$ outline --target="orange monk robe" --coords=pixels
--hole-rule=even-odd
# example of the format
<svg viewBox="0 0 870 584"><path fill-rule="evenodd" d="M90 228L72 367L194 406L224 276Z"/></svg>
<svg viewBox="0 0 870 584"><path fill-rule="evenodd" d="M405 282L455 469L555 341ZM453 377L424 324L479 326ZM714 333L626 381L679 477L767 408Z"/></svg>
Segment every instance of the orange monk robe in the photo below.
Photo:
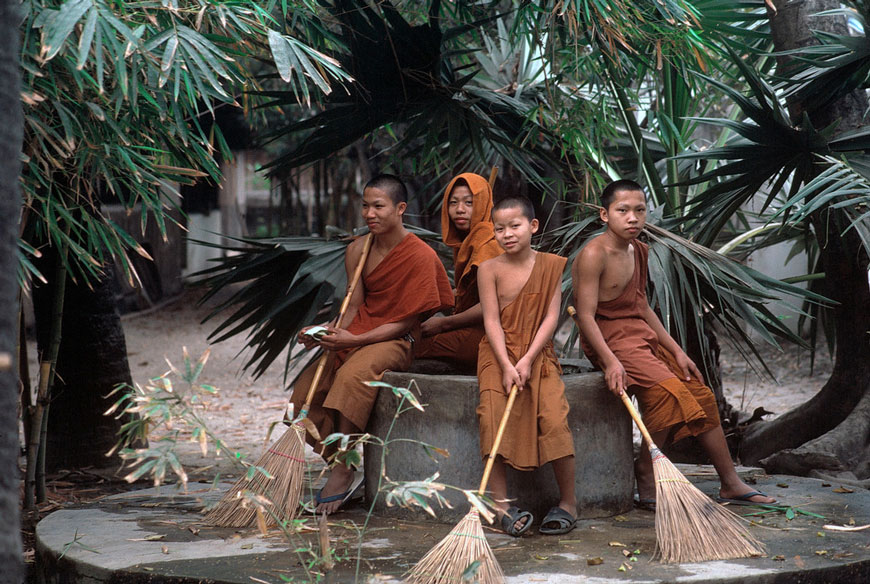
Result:
<svg viewBox="0 0 870 584"><path fill-rule="evenodd" d="M446 271L434 251L414 234L408 234L369 274L362 276L363 302L347 331L360 335L381 325L399 321L412 316L427 317L436 311L448 309L453 305L453 297ZM405 370L412 361L412 344L406 337L341 351L330 355L322 378L315 393L308 416L315 423L322 438L336 431L339 413L361 429L366 427L378 390L365 385L366 381L381 380L386 370ZM316 367L315 362L301 374L295 385L291 399L295 412L299 412L305 401ZM411 333L415 339L419 338L419 324ZM314 446L315 442L309 435L309 440Z"/></svg>
<svg viewBox="0 0 870 584"><path fill-rule="evenodd" d="M450 182L445 190L441 213L442 239L453 250L455 293L455 313L461 313L479 303L479 295L477 287L477 269L482 262L504 253L495 240L491 218L492 203L492 190L487 180L481 176L473 173L464 173L457 176ZM446 358L468 366L476 365L478 345L485 332L482 321L479 325L452 330L423 339L415 348L415 358ZM472 213L468 232L464 234L456 229L448 214L449 200L454 187L462 180L467 184L472 193Z"/></svg>
<svg viewBox="0 0 870 584"><path fill-rule="evenodd" d="M517 394L498 453L513 467L520 470L535 469L550 461L574 454L573 439L567 420L569 407L564 395L564 385L561 379L561 369L550 339L533 363L527 387ZM532 272L517 298L501 310L501 321L509 357L513 363L523 356L540 328L554 293L561 289L561 281L566 259L552 254L538 252ZM508 398L502 384L502 370L488 341L485 336L479 346L478 375L480 390L480 403L477 409L479 423L481 456L488 456Z"/></svg>
<svg viewBox="0 0 870 584"><path fill-rule="evenodd" d="M659 344L657 335L643 318L642 311L646 305L646 292L648 245L634 240L635 264L634 275L621 295L616 299L599 303L596 312L596 321L608 346L627 372L629 391L636 395L646 425L652 433L670 429L668 442L674 442L691 435L698 435L716 427L720 424L717 405L711 389L694 377L689 381L680 380L682 373L673 355ZM581 339L584 351L590 359L600 365L598 358L585 339Z"/></svg>

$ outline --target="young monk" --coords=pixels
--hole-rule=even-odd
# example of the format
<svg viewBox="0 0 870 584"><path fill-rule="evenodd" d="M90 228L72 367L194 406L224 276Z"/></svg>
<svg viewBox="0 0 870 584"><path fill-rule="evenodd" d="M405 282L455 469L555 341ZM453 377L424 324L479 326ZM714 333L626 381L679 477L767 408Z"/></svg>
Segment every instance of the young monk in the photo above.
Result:
<svg viewBox="0 0 870 584"><path fill-rule="evenodd" d="M441 212L442 236L444 243L453 249L455 293L455 303L454 314L447 316L432 316L422 324L423 341L415 345L415 358L434 358L447 359L463 367L472 368L476 366L479 342L484 335L483 314L480 304L477 283L477 271L481 263L501 254L502 250L495 239L491 218L492 202L492 190L487 180L478 174L464 173L454 178L446 188Z"/></svg>
<svg viewBox="0 0 870 584"><path fill-rule="evenodd" d="M343 329L327 325L328 332L318 343L330 353L324 372L313 399L308 417L316 425L322 439L334 432L349 434L362 432L367 424L378 390L366 385L366 381L381 380L385 370L403 371L411 364L413 342L420 337L420 322L432 313L452 307L453 297L446 271L434 251L420 239L406 230L403 224L403 214L407 205L407 190L401 180L392 175L379 175L368 182L363 193L362 215L374 239L359 282L346 310ZM333 467L325 485L315 498L317 513L333 513L351 496L355 487L353 468L338 461ZM300 376L295 385L291 400L298 412L306 398L316 367L313 363ZM345 263L349 281L361 257L364 238L357 238L347 249ZM324 447L308 436L308 440L325 459L335 453L335 447ZM299 333L297 341L312 349L318 342L305 333L310 326Z"/></svg>
<svg viewBox="0 0 870 584"><path fill-rule="evenodd" d="M602 192L600 218L606 225L606 231L589 242L575 259L572 270L575 303L580 322L582 345L587 356L602 369L609 389L618 396L628 391L636 396L644 421L654 441L660 446L678 441L690 435L696 436L710 458L720 478L720 499L740 503L772 503L776 501L740 481L733 464L721 425L715 398L696 365L668 333L655 313L649 306L646 295L648 246L637 239L645 224L647 207L643 191L637 183L627 180L619 180L608 185ZM655 502L655 486L651 458L647 448L642 448L635 467L640 506L653 510Z"/></svg>
<svg viewBox="0 0 870 584"><path fill-rule="evenodd" d="M530 238L539 229L531 202L521 197L509 197L497 202L492 211L495 238L506 253L482 264L479 269L478 280L486 334L479 347L478 371L480 402L478 409L481 454L485 457L489 454L511 387L515 384L520 390L510 415L489 483L502 529L508 534L518 537L528 530L533 520L533 515L508 504L506 485L506 463L519 470L531 470L551 461L560 494L560 502L547 513L539 529L542 534L565 534L576 526L575 468L573 440L567 421L569 406L565 398L560 366L554 352L552 339L558 320L561 298L561 277L567 259L551 254L533 251Z"/></svg>

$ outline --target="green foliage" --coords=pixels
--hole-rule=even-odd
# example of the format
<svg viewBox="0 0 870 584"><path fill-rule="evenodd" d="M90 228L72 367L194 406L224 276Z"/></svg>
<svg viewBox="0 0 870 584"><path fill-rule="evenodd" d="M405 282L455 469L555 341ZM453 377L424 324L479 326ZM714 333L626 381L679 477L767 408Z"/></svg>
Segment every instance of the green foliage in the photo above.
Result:
<svg viewBox="0 0 870 584"><path fill-rule="evenodd" d="M151 219L164 231L169 211L179 206L173 183L187 184L206 175L219 180L216 152L230 156L220 131L211 120L217 107L237 107L242 92L256 87L247 60L273 58L281 76L290 82L291 93L307 103L311 98L307 84L312 83L320 93L350 79L330 58L295 38L277 2L212 2L208 0L142 0L118 4L101 0L27 1L22 27L22 97L25 119L23 186L27 220L38 245L70 244L72 272L86 278L97 274L110 257L120 258L128 277L132 277L126 255L127 249L148 257L135 239L110 220L102 207L110 202L141 213L142 230ZM286 16L304 27L310 6L296 2ZM70 226L68 236L60 226Z"/></svg>

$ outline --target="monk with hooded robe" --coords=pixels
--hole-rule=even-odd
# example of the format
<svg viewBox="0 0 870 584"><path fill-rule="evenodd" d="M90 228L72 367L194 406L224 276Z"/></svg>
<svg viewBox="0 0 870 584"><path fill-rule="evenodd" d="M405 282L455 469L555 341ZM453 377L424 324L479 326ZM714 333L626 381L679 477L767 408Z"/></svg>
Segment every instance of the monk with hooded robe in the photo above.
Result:
<svg viewBox="0 0 870 584"><path fill-rule="evenodd" d="M319 344L329 352L326 366L313 398L308 416L323 439L334 432L353 434L364 431L379 390L365 384L369 381L381 380L386 370L401 371L407 369L412 360L412 346L420 336L420 322L435 312L453 307L453 297L446 271L433 249L403 227L402 217L407 205L407 191L400 179L391 175L378 175L364 188L362 214L374 238L358 284L347 308L343 321L345 328L327 327L327 334L316 340L303 329L297 338L309 349ZM361 480L352 467L339 461L333 466L326 484L315 497L316 513L333 513L351 497ZM291 400L297 413L302 408L314 376L316 364L312 364L300 376L295 385ZM345 266L349 281L362 255L363 237L350 244L346 253ZM326 460L336 453L335 445L323 446L309 434L306 439Z"/></svg>
<svg viewBox="0 0 870 584"><path fill-rule="evenodd" d="M448 360L462 367L472 369L476 366L479 342L485 334L477 284L477 271L480 264L503 253L494 236L492 222L490 217L493 204L492 190L486 178L473 173L464 173L455 177L446 188L441 212L442 238L445 244L452 248L454 261L455 303L454 314L447 316L432 316L422 324L423 339L415 348L415 358L431 358Z"/></svg>

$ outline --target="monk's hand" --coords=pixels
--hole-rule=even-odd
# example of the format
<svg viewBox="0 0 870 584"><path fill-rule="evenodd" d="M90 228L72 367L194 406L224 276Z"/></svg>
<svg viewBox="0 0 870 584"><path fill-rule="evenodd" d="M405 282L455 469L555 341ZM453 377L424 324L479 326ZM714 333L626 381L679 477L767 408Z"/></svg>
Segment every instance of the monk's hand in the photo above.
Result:
<svg viewBox="0 0 870 584"><path fill-rule="evenodd" d="M425 337L433 336L447 330L446 324L447 322L445 317L441 316L432 316L421 324L421 328L422 336Z"/></svg>
<svg viewBox="0 0 870 584"><path fill-rule="evenodd" d="M356 347L360 344L357 339L357 336L342 328L336 328L332 326L326 326L328 333L321 337L320 344L323 348L333 351Z"/></svg>
<svg viewBox="0 0 870 584"><path fill-rule="evenodd" d="M675 354L675 359L683 374L683 380L687 381L691 379L692 376L701 381L701 383L705 383L702 374L692 359L691 360L685 352L681 351Z"/></svg>
<svg viewBox="0 0 870 584"><path fill-rule="evenodd" d="M531 360L524 357L517 361L515 368L519 376L521 382L518 386L520 390L527 385L531 374Z"/></svg>
<svg viewBox="0 0 870 584"><path fill-rule="evenodd" d="M609 390L618 396L621 396L625 391L627 384L627 375L622 364L617 360L610 364L605 369L605 380Z"/></svg>
<svg viewBox="0 0 870 584"><path fill-rule="evenodd" d="M518 391L522 391L524 386L519 374L515 366L512 365L503 369L503 387L506 394L510 393L512 386L516 384Z"/></svg>
<svg viewBox="0 0 870 584"><path fill-rule="evenodd" d="M317 339L311 335L306 334L307 331L314 327L312 326L308 326L301 329L297 336L297 343L303 344L308 351L320 345Z"/></svg>

